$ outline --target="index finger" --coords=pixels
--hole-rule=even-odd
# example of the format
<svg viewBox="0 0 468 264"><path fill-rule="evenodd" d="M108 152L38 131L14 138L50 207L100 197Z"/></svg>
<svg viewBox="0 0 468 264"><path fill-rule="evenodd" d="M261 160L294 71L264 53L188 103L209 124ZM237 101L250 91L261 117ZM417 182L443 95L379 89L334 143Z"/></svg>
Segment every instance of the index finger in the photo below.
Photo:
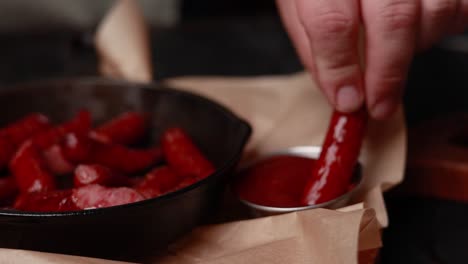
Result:
<svg viewBox="0 0 468 264"><path fill-rule="evenodd" d="M358 53L358 36L360 20L359 8L359 4L357 0L297 0L297 5L299 17L309 39L318 79L321 89L324 91L332 105L338 110L344 112L350 112L355 111L362 106L364 99L362 84L362 73Z"/></svg>

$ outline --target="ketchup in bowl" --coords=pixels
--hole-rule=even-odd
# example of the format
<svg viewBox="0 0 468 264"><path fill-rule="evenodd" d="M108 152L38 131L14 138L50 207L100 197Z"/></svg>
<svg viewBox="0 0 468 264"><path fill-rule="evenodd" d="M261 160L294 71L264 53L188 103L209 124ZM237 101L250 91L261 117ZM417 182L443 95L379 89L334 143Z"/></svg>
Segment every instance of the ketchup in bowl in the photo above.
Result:
<svg viewBox="0 0 468 264"><path fill-rule="evenodd" d="M312 172L318 164L318 160L314 158L299 155L289 154L280 154L264 159L244 170L239 174L232 185L234 191L238 198L249 203L263 206L281 208L296 208L305 207L309 205L303 203L303 194ZM350 192L356 187L357 183L360 179L360 174L354 173L357 177L353 177L349 183L346 193Z"/></svg>
<svg viewBox="0 0 468 264"><path fill-rule="evenodd" d="M316 163L315 159L303 157L284 155L280 155L269 158L262 161L242 172L234 185L236 192L240 199L264 206L283 207L296 207L303 206L301 199L304 188L310 176L311 170Z"/></svg>
<svg viewBox="0 0 468 264"><path fill-rule="evenodd" d="M278 155L266 159L249 168L241 174L235 188L240 199L257 205L286 208L324 205L349 193L353 185L353 178L355 174L361 147L367 126L367 113L364 107L357 111L352 113L333 112L325 138L323 146L316 160L309 156L287 155Z"/></svg>

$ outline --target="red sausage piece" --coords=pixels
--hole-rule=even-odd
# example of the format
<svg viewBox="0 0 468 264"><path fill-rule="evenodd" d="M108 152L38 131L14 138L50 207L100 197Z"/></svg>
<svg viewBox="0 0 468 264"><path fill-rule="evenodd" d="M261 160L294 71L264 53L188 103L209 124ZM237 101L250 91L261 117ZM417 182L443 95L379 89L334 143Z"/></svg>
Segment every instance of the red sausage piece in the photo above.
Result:
<svg viewBox="0 0 468 264"><path fill-rule="evenodd" d="M31 141L26 141L17 151L10 164L10 169L15 178L21 192L30 192L49 191L55 189L55 182L53 177L48 170L39 150Z"/></svg>
<svg viewBox="0 0 468 264"><path fill-rule="evenodd" d="M356 165L366 128L367 120L367 113L364 108L356 112L348 114L335 111L331 120L317 165L313 169L312 177L307 183L303 197L303 204L307 205L318 204L329 201L338 197L346 192L349 186Z"/></svg>
<svg viewBox="0 0 468 264"><path fill-rule="evenodd" d="M43 115L38 113L34 113L29 115L6 127L0 130L0 168L6 167L15 152L17 147L30 137L42 131L46 130L50 128L50 123L47 117Z"/></svg>
<svg viewBox="0 0 468 264"><path fill-rule="evenodd" d="M192 176L198 179L202 179L212 174L215 170L211 162L206 159L187 134L180 128L171 128L166 130L162 137L162 142L163 152L168 163L179 175L186 176Z"/></svg>
<svg viewBox="0 0 468 264"><path fill-rule="evenodd" d="M162 154L160 148L155 147L148 149L130 149L121 145L102 143L85 136L80 136L76 134L69 134L63 143L62 147L66 158L75 163L91 163L100 164L114 170L127 174L138 172L148 168L158 162L162 159Z"/></svg>
<svg viewBox="0 0 468 264"><path fill-rule="evenodd" d="M105 186L128 186L132 183L131 179L125 176L113 171L107 167L97 164L83 164L76 167L74 173L74 183L75 187L79 187L91 184L99 184Z"/></svg>
<svg viewBox="0 0 468 264"><path fill-rule="evenodd" d="M14 205L15 209L24 211L45 212L75 211L80 210L74 203L71 198L72 190L56 190L58 191L44 192L26 193L19 196L16 201Z"/></svg>
<svg viewBox="0 0 468 264"><path fill-rule="evenodd" d="M43 155L45 162L47 166L51 172L57 175L62 175L67 174L73 172L74 166L72 163L67 160L60 145L56 144L55 144L43 151Z"/></svg>
<svg viewBox="0 0 468 264"><path fill-rule="evenodd" d="M141 194L146 198L152 198L157 197L171 191L175 190L177 186L178 186L182 179L173 171L167 166L163 166L154 169L145 175L142 181L139 182L134 188Z"/></svg>
<svg viewBox="0 0 468 264"><path fill-rule="evenodd" d="M72 198L76 206L81 209L87 209L107 207L121 205L140 201L144 199L143 196L136 191L128 187L108 188L95 184L94 184L81 187L73 190Z"/></svg>
<svg viewBox="0 0 468 264"><path fill-rule="evenodd" d="M10 176L6 177L0 178L0 206L4 206L7 205L13 201L18 192L18 188L15 180L13 176Z"/></svg>
<svg viewBox="0 0 468 264"><path fill-rule="evenodd" d="M18 145L22 143L29 138L35 134L51 127L49 120L45 115L38 113L34 113L26 116L19 120L0 130L0 136L6 136L14 143L12 144Z"/></svg>
<svg viewBox="0 0 468 264"><path fill-rule="evenodd" d="M60 142L66 134L70 133L83 134L87 134L91 127L91 117L89 112L85 110L82 110L71 120L58 126L51 128L40 133L33 137L33 141L35 145L39 146L41 149L45 149L55 144Z"/></svg>
<svg viewBox="0 0 468 264"><path fill-rule="evenodd" d="M177 184L173 190L174 191L182 189L191 185L197 182L198 180L195 178L191 177L187 177L185 178Z"/></svg>
<svg viewBox="0 0 468 264"><path fill-rule="evenodd" d="M99 141L106 143L113 143L125 145L130 145L136 143L141 140L145 133L147 127L146 118L144 114L136 112L126 112L115 118L105 123L90 133L91 137Z"/></svg>
<svg viewBox="0 0 468 264"><path fill-rule="evenodd" d="M17 145L14 144L8 137L4 136L0 136L0 169L2 169L7 166L11 159L17 149Z"/></svg>

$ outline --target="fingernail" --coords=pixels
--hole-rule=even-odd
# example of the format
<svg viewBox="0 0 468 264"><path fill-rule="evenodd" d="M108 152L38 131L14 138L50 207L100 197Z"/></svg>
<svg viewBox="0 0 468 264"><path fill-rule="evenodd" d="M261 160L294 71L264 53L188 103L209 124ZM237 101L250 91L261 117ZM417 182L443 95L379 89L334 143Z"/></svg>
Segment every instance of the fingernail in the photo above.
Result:
<svg viewBox="0 0 468 264"><path fill-rule="evenodd" d="M336 106L337 110L344 112L351 112L356 110L360 108L363 102L363 97L358 89L354 86L344 86L339 89L336 96Z"/></svg>
<svg viewBox="0 0 468 264"><path fill-rule="evenodd" d="M392 100L383 100L375 105L371 110L371 114L373 118L380 120L387 118L392 114L395 109L395 105Z"/></svg>

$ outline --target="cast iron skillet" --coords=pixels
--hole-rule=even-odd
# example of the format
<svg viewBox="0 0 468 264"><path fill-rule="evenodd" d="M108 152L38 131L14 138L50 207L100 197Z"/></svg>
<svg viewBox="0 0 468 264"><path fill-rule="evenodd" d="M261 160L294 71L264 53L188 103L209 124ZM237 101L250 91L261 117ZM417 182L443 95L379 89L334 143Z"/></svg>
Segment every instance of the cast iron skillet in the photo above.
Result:
<svg viewBox="0 0 468 264"><path fill-rule="evenodd" d="M173 193L157 198L115 207L65 213L35 213L0 210L0 247L24 249L97 257L120 260L141 261L148 253L163 248L176 239L207 219L216 208L221 199L227 177L233 172L251 132L250 126L223 107L209 100L190 93L165 88L154 84L146 85L92 78L42 81L6 87L0 90L0 126L33 111L39 111L48 115L55 121L65 120L72 117L81 108L89 108L95 122L101 122L127 110L141 110L151 114L151 141L155 141L166 127L176 125L186 129L204 153L217 166L217 171L203 181Z"/></svg>

